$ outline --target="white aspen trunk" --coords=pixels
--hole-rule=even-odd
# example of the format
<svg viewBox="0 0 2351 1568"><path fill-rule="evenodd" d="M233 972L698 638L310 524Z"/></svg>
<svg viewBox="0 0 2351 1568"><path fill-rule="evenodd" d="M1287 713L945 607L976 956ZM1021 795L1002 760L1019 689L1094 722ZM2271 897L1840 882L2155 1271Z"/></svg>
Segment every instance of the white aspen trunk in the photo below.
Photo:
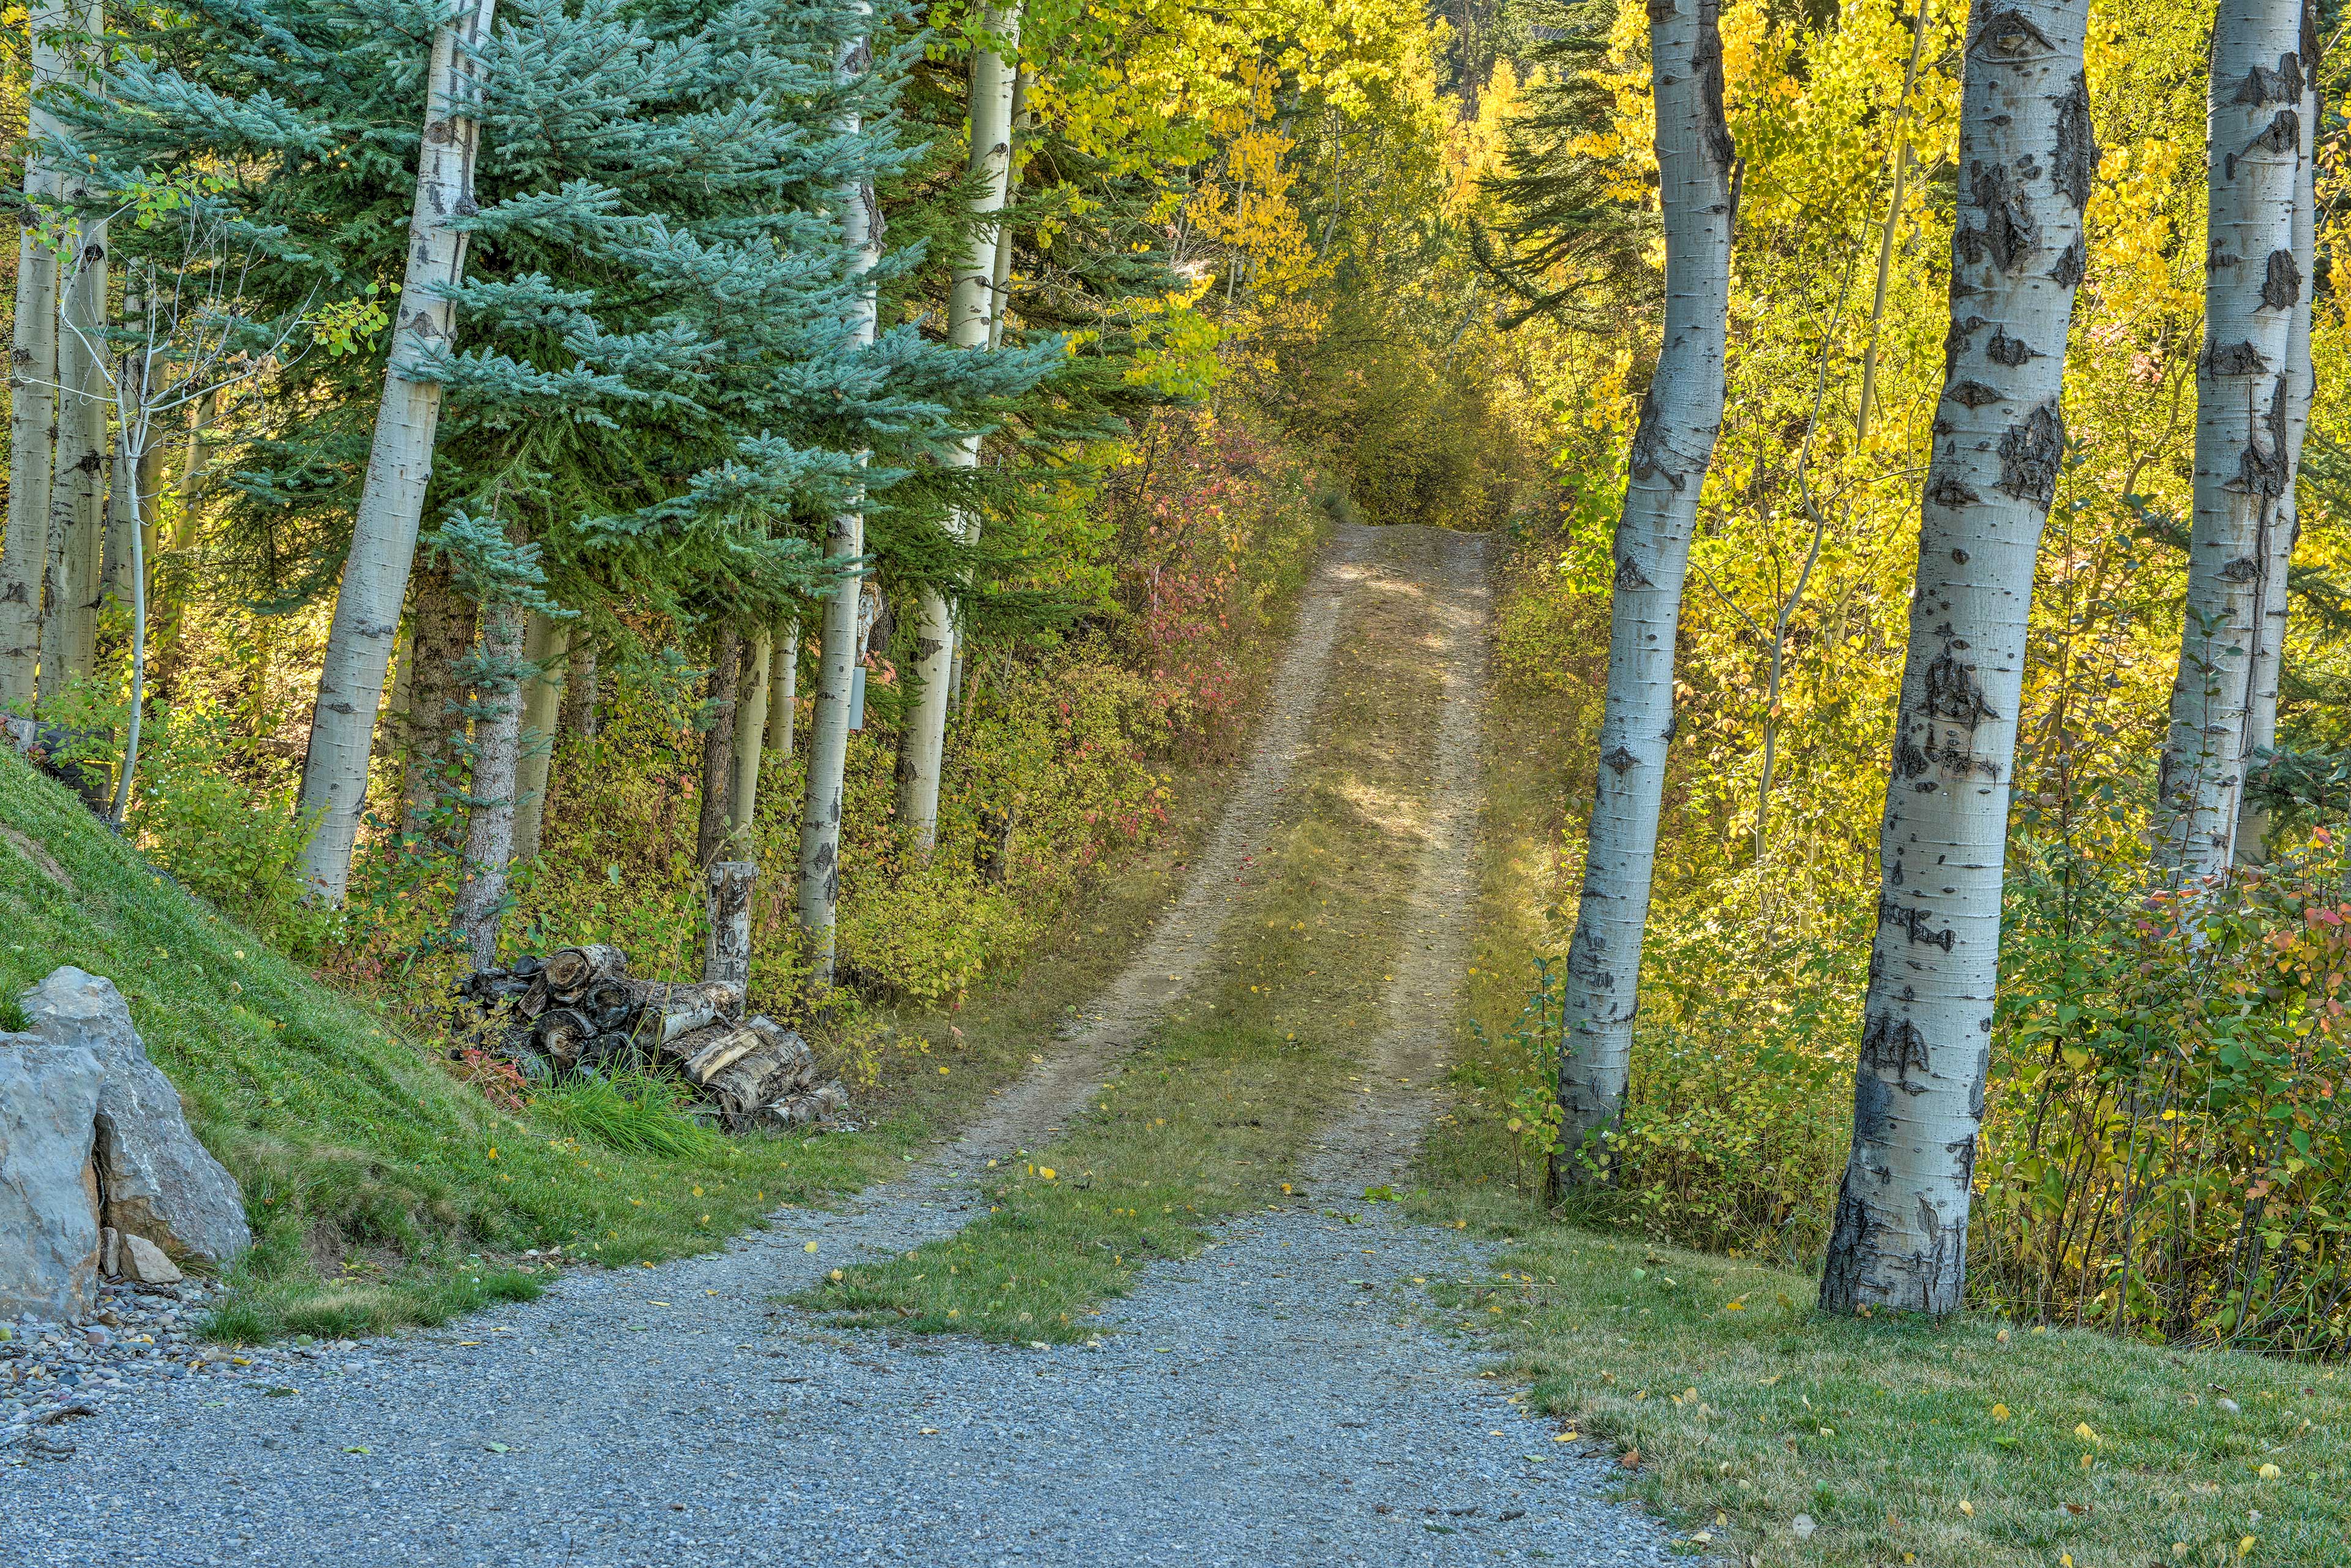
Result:
<svg viewBox="0 0 2351 1568"><path fill-rule="evenodd" d="M513 859L521 863L537 858L543 831L545 797L549 776L551 750L564 692L564 663L568 637L565 624L535 611L528 615L521 657L532 668L524 689L517 767Z"/></svg>
<svg viewBox="0 0 2351 1568"><path fill-rule="evenodd" d="M2037 549L2064 453L2060 399L2073 300L2085 264L2082 214L2098 163L2082 61L2088 0L1994 0L1970 16L1967 38L1946 373L1923 499L1917 571L1880 843L1881 889L1855 1085L1854 1142L1839 1195L1820 1301L1831 1311L1869 1306L1948 1314L1963 1304L1971 1179L1989 1062L2011 768Z"/></svg>
<svg viewBox="0 0 2351 1568"><path fill-rule="evenodd" d="M785 622L776 640L776 654L771 675L771 689L767 745L789 761L795 756L797 716L797 683L799 645L799 622L797 617Z"/></svg>
<svg viewBox="0 0 2351 1568"><path fill-rule="evenodd" d="M142 281L135 272L127 277L125 319L141 331L139 340L121 355L114 382L117 434L114 507L126 521L119 537L128 553L118 591L127 592L132 622L130 695L122 759L109 819L118 829L123 824L132 795L140 751L147 683L149 640L148 517L151 509L147 481L161 466L151 462L155 403L161 392L152 267Z"/></svg>
<svg viewBox="0 0 2351 1568"><path fill-rule="evenodd" d="M141 331L141 347L120 353L116 361L113 384L115 413L111 454L112 476L103 537L99 599L129 606L135 596L129 577L134 557L142 556L131 538L141 531L146 496L143 481L147 462L144 436L150 403L159 389L150 386L150 361L144 346L154 327L148 315L151 308L134 267L125 277L123 328Z"/></svg>
<svg viewBox="0 0 2351 1568"><path fill-rule="evenodd" d="M1667 307L1661 351L1630 451L1630 478L1615 538L1609 675L1577 923L1569 950L1566 1007L1572 1038L1559 1071L1562 1148L1553 1164L1556 1179L1572 1183L1591 1174L1576 1152L1616 1122L1625 1092L1665 770L1673 727L1673 679L1677 627L1691 538L1721 418L1737 157L1725 120L1718 0L1657 0L1648 13L1656 110L1656 151L1667 250Z"/></svg>
<svg viewBox="0 0 2351 1568"><path fill-rule="evenodd" d="M2314 5L2302 8L2299 64L2303 89L2298 107L2300 145L2291 234L2295 267L2304 283L2291 314L2286 353L2287 390L2284 486L2264 543L2263 570L2257 607L2243 754L2249 764L2253 754L2276 744L2278 701L2289 615L2289 571L2299 532L2297 493L2300 458L2315 389L2311 341L2314 266L2314 128L2318 121L2319 42ZM2269 859L2270 813L2249 798L2241 799L2234 849L2238 863L2259 864Z"/></svg>
<svg viewBox="0 0 2351 1568"><path fill-rule="evenodd" d="M5 539L0 539L0 709L23 710L34 701L40 641L57 406L58 279L56 257L38 229L21 228L10 362L10 490ZM63 4L36 2L30 13L32 102L27 129L34 139L54 134L54 122L40 105L40 93L61 77L64 63L52 34L67 23ZM55 172L28 150L23 188L29 202L53 201L60 187Z"/></svg>
<svg viewBox="0 0 2351 1568"><path fill-rule="evenodd" d="M140 752L147 673L149 632L146 536L139 524L143 500L140 444L147 424L145 408L131 404L129 388L134 384L127 370L127 355L120 424L124 431L136 433L124 444L129 450L119 456L116 481L119 493L127 492L127 509L132 520L125 535L129 552L125 584L130 594L132 617L131 677L123 758L109 819L118 829L123 824L131 796ZM147 369L143 351L136 385L144 391Z"/></svg>
<svg viewBox="0 0 2351 1568"><path fill-rule="evenodd" d="M913 856L925 860L935 842L937 808L956 632L951 602L934 588L925 587L920 595L913 670L917 695L903 728L896 763L896 810L900 830ZM974 216L990 220L1004 207L1008 188L1017 64L995 50L975 50L969 69L968 173L982 185L971 201ZM949 340L959 349L987 349L996 313L996 277L1002 225L989 222L976 226L952 284L948 310ZM985 16L987 30L1017 47L1021 13L1017 5L990 8ZM975 434L961 438L946 456L949 467L977 468L981 438ZM975 510L957 509L953 527L966 544L976 543L981 520Z"/></svg>
<svg viewBox="0 0 2351 1568"><path fill-rule="evenodd" d="M105 223L76 223L69 232L70 273L61 280L57 349L58 399L55 455L50 485L47 603L42 621L37 699L43 704L90 674L94 664L105 517L108 408L110 399L103 361L109 294L108 235ZM68 198L81 194L79 183L68 176L65 189Z"/></svg>
<svg viewBox="0 0 2351 1568"><path fill-rule="evenodd" d="M772 632L762 630L748 645L738 686L731 758L732 780L728 798L727 839L730 851L737 858L751 860L758 777L767 729L774 643Z"/></svg>
<svg viewBox="0 0 2351 1568"><path fill-rule="evenodd" d="M491 26L495 0L461 0L461 9L434 37L405 276L369 465L329 631L306 758L299 810L316 821L299 860L301 873L320 901L340 904L344 893L368 783L371 744L411 569L430 472L442 392L438 383L412 380L409 371L423 354L453 344L453 306L438 291L463 279L466 236L448 225L451 215L473 211L472 183L478 129L470 113L476 93L469 57Z"/></svg>
<svg viewBox="0 0 2351 1568"><path fill-rule="evenodd" d="M2302 150L2301 0L2222 0L2214 25L2208 109L2208 255L2205 342L2199 361L2193 524L2181 646L2159 779L2154 858L2160 872L2181 883L2224 872L2233 858L2242 785L2251 679L2268 553L2289 486L2289 340L2306 282L2294 246L2294 208Z"/></svg>
<svg viewBox="0 0 2351 1568"><path fill-rule="evenodd" d="M808 936L811 982L820 990L833 983L840 837L852 681L861 643L859 579L844 576L825 602L820 625L821 646L798 867L798 904L800 922ZM869 183L853 183L837 193L851 275L862 277L879 261L881 247L881 216L877 195ZM852 507L833 517L824 543L826 559L842 570L863 554L863 515ZM877 307L874 291L867 286L852 308L852 338L862 348L874 341ZM844 52L840 70L844 77L861 74L870 66L870 47L862 38ZM852 116L841 128L852 133L861 128Z"/></svg>
<svg viewBox="0 0 2351 1568"><path fill-rule="evenodd" d="M525 614L518 606L500 603L482 606L479 616L485 664L493 674L478 687L470 810L464 853L463 878L455 897L452 931L477 972L494 967L513 853L522 696L516 682L496 673L514 671L522 658Z"/></svg>
<svg viewBox="0 0 2351 1568"><path fill-rule="evenodd" d="M991 310L987 347L992 350L1001 347L1008 315L1013 249L1013 229L1011 224L1000 222L996 226L995 254L992 269ZM1011 107L1011 135L1017 139L1030 121L1027 103L1033 73L1025 66L1014 77ZM1018 176L1018 169L1008 165L1006 185L1008 205L1012 181ZM958 675L965 656L960 644L956 653L956 665ZM1017 141L1013 150L1017 156Z"/></svg>

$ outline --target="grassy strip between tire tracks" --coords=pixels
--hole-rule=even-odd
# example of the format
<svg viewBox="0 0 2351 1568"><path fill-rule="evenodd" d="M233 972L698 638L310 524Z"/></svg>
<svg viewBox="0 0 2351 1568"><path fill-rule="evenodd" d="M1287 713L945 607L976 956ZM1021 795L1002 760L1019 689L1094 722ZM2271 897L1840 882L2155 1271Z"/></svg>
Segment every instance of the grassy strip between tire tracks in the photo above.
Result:
<svg viewBox="0 0 2351 1568"><path fill-rule="evenodd" d="M1361 1082L1351 1047L1363 1033L1381 1027L1405 898L1419 862L1427 770L1423 763L1443 692L1410 594L1364 601L1334 657L1329 687L1290 788L1298 816L1252 858L1255 889L1236 909L1217 944L1216 981L1158 1030L1152 1043L1112 1073L1091 1111L1050 1146L1029 1151L984 1186L992 1212L958 1234L892 1260L847 1269L793 1300L841 1323L971 1334L1001 1342L1084 1340L1102 1301L1128 1291L1144 1262L1197 1250L1212 1220L1287 1198L1296 1202L1293 1160L1340 1099Z"/></svg>

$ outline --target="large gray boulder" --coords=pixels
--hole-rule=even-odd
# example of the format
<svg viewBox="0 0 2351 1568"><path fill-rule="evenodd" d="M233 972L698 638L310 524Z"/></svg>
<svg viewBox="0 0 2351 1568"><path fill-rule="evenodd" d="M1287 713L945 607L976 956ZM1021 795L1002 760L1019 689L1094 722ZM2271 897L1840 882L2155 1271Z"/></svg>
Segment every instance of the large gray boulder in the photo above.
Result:
<svg viewBox="0 0 2351 1568"><path fill-rule="evenodd" d="M55 1321L78 1318L93 1308L98 1282L99 1228L95 1196L86 1184L104 1072L89 1050L53 1044L34 1034L0 1034L0 1317L27 1312Z"/></svg>
<svg viewBox="0 0 2351 1568"><path fill-rule="evenodd" d="M128 1236L144 1237L175 1259L213 1269L223 1266L249 1248L251 1237L237 1184L189 1130L179 1094L167 1077L147 1058L122 997L110 980L70 967L57 968L21 998L31 1030L53 1044L87 1049L97 1060L104 1079L95 1113L97 1171L103 1201L103 1223Z"/></svg>

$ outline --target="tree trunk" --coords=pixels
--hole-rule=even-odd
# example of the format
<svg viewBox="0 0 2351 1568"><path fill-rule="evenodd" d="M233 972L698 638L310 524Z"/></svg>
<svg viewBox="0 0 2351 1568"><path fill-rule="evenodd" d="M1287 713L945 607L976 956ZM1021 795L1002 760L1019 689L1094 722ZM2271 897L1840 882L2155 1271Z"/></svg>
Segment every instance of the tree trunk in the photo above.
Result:
<svg viewBox="0 0 2351 1568"><path fill-rule="evenodd" d="M813 706L811 743L798 869L799 916L808 936L811 981L820 989L831 984L834 972L840 835L852 681L859 648L859 579L843 575L824 604L819 682ZM880 259L879 203L871 183L854 180L836 192L852 277L863 278ZM846 509L832 517L825 543L826 559L846 574L863 549L863 516L860 509ZM860 289L852 321L856 342L869 347L874 339L878 310L874 291L869 284ZM870 66L870 47L862 39L844 51L840 71L844 78L861 74ZM840 128L852 135L861 129L856 116L847 116Z"/></svg>
<svg viewBox="0 0 2351 1568"><path fill-rule="evenodd" d="M1625 1095L1664 777L1673 724L1672 692L1677 622L1698 505L1720 425L1737 159L1725 120L1718 0L1680 0L1650 10L1658 160L1667 246L1667 308L1662 349L1630 452L1630 479L1615 538L1609 674L1582 893L1567 965L1572 1041L1559 1072L1562 1147L1553 1165L1557 1178L1571 1182L1591 1173L1576 1153L1616 1121Z"/></svg>
<svg viewBox="0 0 2351 1568"><path fill-rule="evenodd" d="M2159 779L2155 857L2158 868L2179 883L2220 873L2231 863L2241 796L2253 648L2257 646L2267 559L2289 486L2290 340L2306 281L2294 249L2294 207L2303 142L2300 0L2222 0L2214 26L2208 109L2208 255L2205 341L2199 363L2194 503L2183 635Z"/></svg>
<svg viewBox="0 0 2351 1568"><path fill-rule="evenodd" d="M759 771L767 728L774 647L772 632L762 630L751 643L739 685L732 739L726 825L727 852L737 860L754 860L752 835Z"/></svg>
<svg viewBox="0 0 2351 1568"><path fill-rule="evenodd" d="M1855 1130L1820 1296L1829 1311L1871 1306L1947 1314L1963 1304L1971 1176L1983 1102L1998 967L2001 880L2014 745L2037 549L2064 451L2059 403L2074 294L2083 271L2083 211L2097 165L2082 56L2088 0L2001 0L1970 16L1966 48L1947 371L1923 500L1918 563L1880 847L1881 889L1855 1092Z"/></svg>
<svg viewBox="0 0 2351 1568"><path fill-rule="evenodd" d="M950 602L932 586L921 590L913 668L916 696L901 735L896 768L896 810L901 831L915 858L927 858L935 840L937 805L956 633ZM984 184L971 200L974 216L991 220L1006 204L1010 167L1010 140L1017 64L999 53L984 48L974 51L969 69L968 174ZM995 280L1000 225L988 221L975 226L952 285L948 311L949 340L958 348L985 349L989 345L995 311ZM1017 47L1021 13L1016 5L989 7L984 19L987 30ZM945 456L949 467L976 468L981 438L974 433L959 439ZM961 508L954 515L954 527L967 545L977 542L980 520L976 509Z"/></svg>
<svg viewBox="0 0 2351 1568"><path fill-rule="evenodd" d="M575 630L569 640L561 726L563 732L584 739L593 739L597 733L599 719L599 681L596 648Z"/></svg>
<svg viewBox="0 0 2351 1568"><path fill-rule="evenodd" d="M525 612L512 603L492 603L480 608L483 674L475 690L473 768L463 871L453 915L453 935L479 972L495 967L513 852L518 747L522 703L517 676L523 652Z"/></svg>
<svg viewBox="0 0 2351 1568"><path fill-rule="evenodd" d="M172 557L178 558L193 549L199 540L205 496L209 486L212 448L210 434L217 416L218 393L207 392L192 408L187 455L179 486L180 512L167 548ZM190 568L175 558L167 570L160 555L151 567L155 572L158 591L151 614L156 662L167 671L175 666L173 656L183 625Z"/></svg>
<svg viewBox="0 0 2351 1568"><path fill-rule="evenodd" d="M113 398L116 412L110 451L110 485L102 538L99 600L130 607L138 598L130 578L134 556L143 559L143 552L134 538L145 524L148 507L144 480L152 465L144 439L150 403L162 390L150 385L152 364L143 344L153 332L151 306L141 288L138 267L125 273L123 329L141 332L141 347L115 356Z"/></svg>
<svg viewBox="0 0 2351 1568"><path fill-rule="evenodd" d="M405 728L410 738L402 774L402 831L417 838L433 833L437 803L448 789L452 737L462 733L464 724L456 668L474 641L475 618L473 604L455 590L445 569L434 568L418 575L413 624L413 672Z"/></svg>
<svg viewBox="0 0 2351 1568"><path fill-rule="evenodd" d="M93 672L105 520L108 390L103 364L109 296L106 224L76 222L69 232L70 273L60 281L60 318L57 339L58 396L56 452L50 490L48 584L41 632L37 700L43 704ZM79 182L68 175L65 193L69 199L82 193ZM93 6L85 27L101 25Z"/></svg>
<svg viewBox="0 0 2351 1568"><path fill-rule="evenodd" d="M1010 277L1013 255L1013 226L1001 221L995 227L996 241L992 269L991 309L987 347L992 350L1001 347L1008 308ZM1032 76L1029 68L1022 67L1014 78L1011 110L1011 135L1018 140L1029 120L1027 104ZM1017 169L1008 168L1006 202L1009 204L1012 182L1019 176ZM959 644L956 657L956 671L959 675L963 656Z"/></svg>
<svg viewBox="0 0 2351 1568"><path fill-rule="evenodd" d="M703 982L730 984L747 996L751 949L750 899L758 867L746 859L713 862L707 873L705 959L702 977Z"/></svg>
<svg viewBox="0 0 2351 1568"><path fill-rule="evenodd" d="M9 382L11 402L9 496L5 538L0 540L0 709L23 710L34 701L40 644L57 406L58 287L57 260L37 228L21 228ZM62 0L35 1L30 16L32 106L28 131L37 138L54 133L54 122L39 104L37 93L60 78L65 63L51 34L68 22ZM29 201L52 201L60 187L55 172L28 151L23 189Z"/></svg>
<svg viewBox="0 0 2351 1568"><path fill-rule="evenodd" d="M535 860L540 849L552 747L564 690L564 658L567 637L566 624L535 611L528 616L522 657L532 669L526 676L517 770L513 857L517 862Z"/></svg>
<svg viewBox="0 0 2351 1568"><path fill-rule="evenodd" d="M410 370L434 352L453 348L453 306L440 292L463 279L467 236L449 225L455 213L472 210L473 167L477 140L471 52L490 28L495 0L462 0L453 19L435 32L426 83L427 99L405 277L370 459L328 639L305 766L299 810L317 820L300 859L300 873L320 900L336 904L343 896L367 787L371 742L413 557L432 460L442 392L437 382L411 379Z"/></svg>
<svg viewBox="0 0 2351 1568"><path fill-rule="evenodd" d="M416 738L412 709L416 657L413 624L403 626L396 643L386 709L374 742L375 749L371 762L388 762L399 768L411 750Z"/></svg>
<svg viewBox="0 0 2351 1568"><path fill-rule="evenodd" d="M707 693L713 716L704 740L696 855L696 866L708 867L718 858L726 844L733 770L733 751L743 649L739 634L732 626L722 628L716 636Z"/></svg>
<svg viewBox="0 0 2351 1568"><path fill-rule="evenodd" d="M2274 519L2267 532L2257 609L2243 753L2246 758L2276 744L2278 700L2288 619L2289 570L2299 532L2297 491L2300 458L2315 387L2311 339L2314 270L2314 129L2318 121L2319 42L2314 6L2305 5L2301 14L2300 57L2301 96L2297 110L2300 143L2291 228L2295 271L2303 282L2291 313L2286 354L2288 385L2283 453L2286 473ZM2240 863L2261 863L2269 859L2270 813L2249 798L2241 799L2234 851Z"/></svg>
<svg viewBox="0 0 2351 1568"><path fill-rule="evenodd" d="M120 530L110 535L127 552L112 591L128 599L131 620L131 679L122 756L109 820L119 829L124 823L135 784L148 681L149 629L148 524L152 508L144 483L157 466L149 460L153 402L158 394L152 297L133 273L126 289L126 319L141 332L139 342L120 355L115 379L116 431L113 510Z"/></svg>
<svg viewBox="0 0 2351 1568"><path fill-rule="evenodd" d="M799 622L796 616L784 623L776 640L776 654L771 668L768 748L779 752L786 762L793 758L796 746L798 668L799 649Z"/></svg>

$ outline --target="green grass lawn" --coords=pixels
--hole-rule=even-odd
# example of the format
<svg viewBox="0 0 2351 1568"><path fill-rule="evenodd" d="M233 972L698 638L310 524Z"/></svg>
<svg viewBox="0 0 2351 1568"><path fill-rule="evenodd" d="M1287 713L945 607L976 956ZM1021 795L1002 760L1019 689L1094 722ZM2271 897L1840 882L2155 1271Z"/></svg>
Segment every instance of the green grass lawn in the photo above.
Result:
<svg viewBox="0 0 2351 1568"><path fill-rule="evenodd" d="M1432 1291L1445 1330L1476 1339L1505 1375L1524 1379L1531 1406L1636 1460L1625 1487L1677 1526L1764 1568L1914 1563L1957 1568L2158 1568L2158 1564L2337 1565L2351 1561L2351 1382L2335 1366L2137 1344L2083 1331L2037 1331L1970 1315L1938 1323L1916 1318L1838 1319L1817 1312L1809 1275L1565 1226L1493 1186L1425 1192L1414 1201L1419 1217L1510 1238L1491 1276Z"/></svg>

